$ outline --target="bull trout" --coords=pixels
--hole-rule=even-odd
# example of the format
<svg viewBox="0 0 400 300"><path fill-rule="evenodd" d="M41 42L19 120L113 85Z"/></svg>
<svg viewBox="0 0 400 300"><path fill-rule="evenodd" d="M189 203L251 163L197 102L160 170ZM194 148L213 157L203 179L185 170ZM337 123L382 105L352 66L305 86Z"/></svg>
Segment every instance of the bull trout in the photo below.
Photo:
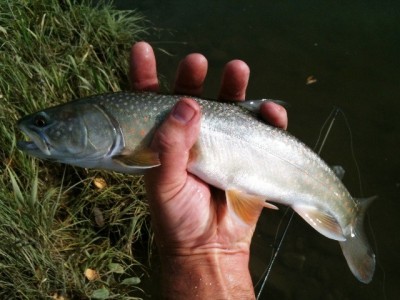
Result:
<svg viewBox="0 0 400 300"><path fill-rule="evenodd" d="M369 283L372 279L375 267L375 256L367 241L363 228L363 221L366 208L372 199L354 199L328 165L315 153L304 144L286 132L263 123L256 115L258 108L264 100L248 101L240 103L212 101L191 97L200 104L202 112L200 134L196 143L191 152L191 159L186 170L214 186L225 191L229 210L235 213L240 220L247 223L254 217L253 211L255 206L275 207L268 202L275 202L290 206L307 222L324 236L339 241L344 255L352 272L361 282ZM151 150L149 146L154 132L181 97L177 95L162 95L151 93L118 92L81 99L47 109L22 118L18 123L19 127L31 140L18 142L18 148L36 157L86 168L106 169L126 173L144 173L147 169L159 166L158 154Z"/></svg>

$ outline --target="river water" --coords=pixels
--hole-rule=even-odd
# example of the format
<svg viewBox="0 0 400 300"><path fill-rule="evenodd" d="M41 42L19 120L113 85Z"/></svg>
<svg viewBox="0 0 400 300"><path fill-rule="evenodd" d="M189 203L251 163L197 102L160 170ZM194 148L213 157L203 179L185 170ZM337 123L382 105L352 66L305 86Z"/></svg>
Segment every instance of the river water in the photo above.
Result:
<svg viewBox="0 0 400 300"><path fill-rule="evenodd" d="M176 0L162 1L150 0L134 1L114 1L121 9L139 9L157 28L164 29L147 39L153 46L170 52L173 56L167 56L157 49L159 72L172 81L179 59L191 52L201 52L209 59L209 74L205 89L205 97L216 97L222 67L228 60L239 58L247 62L252 70L247 99L272 98L289 102L289 131L311 146L315 144L322 125L334 107L339 107L346 115L339 114L321 154L328 164L344 166L346 173L343 181L354 197L379 195L367 213L366 230L377 256L377 267L373 281L367 285L358 282L350 272L337 242L329 240L316 232L298 216L294 217L265 288L262 299L396 299L400 293L400 217L400 177L399 173L400 127L400 75L399 71L400 35L400 1L348 1L288 0L274 1L260 0L242 1L214 0L192 1ZM270 259L280 221L286 222L284 216L285 209L277 211L264 210L253 241L250 267L254 282L258 281ZM158 294L154 289L146 291L154 297ZM306 84L309 77L317 81L312 84ZM358 175L355 158L359 166L361 181Z"/></svg>

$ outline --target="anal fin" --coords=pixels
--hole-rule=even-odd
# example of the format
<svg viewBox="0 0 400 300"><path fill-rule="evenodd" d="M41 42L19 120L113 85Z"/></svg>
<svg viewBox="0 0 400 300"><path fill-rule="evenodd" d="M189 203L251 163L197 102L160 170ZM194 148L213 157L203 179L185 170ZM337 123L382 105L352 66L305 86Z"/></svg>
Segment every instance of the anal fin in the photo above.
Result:
<svg viewBox="0 0 400 300"><path fill-rule="evenodd" d="M344 235L341 227L336 218L327 212L322 211L313 206L305 205L296 205L292 207L307 223L308 223L316 230L323 235L331 239L339 241L344 241L347 239Z"/></svg>

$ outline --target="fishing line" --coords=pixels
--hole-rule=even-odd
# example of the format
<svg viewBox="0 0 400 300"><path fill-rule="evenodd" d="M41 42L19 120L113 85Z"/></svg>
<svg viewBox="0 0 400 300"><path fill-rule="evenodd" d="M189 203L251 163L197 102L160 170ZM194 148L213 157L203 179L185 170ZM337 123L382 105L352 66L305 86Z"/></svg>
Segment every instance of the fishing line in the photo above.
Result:
<svg viewBox="0 0 400 300"><path fill-rule="evenodd" d="M275 242L277 239L278 233L281 225L285 217L289 211L291 211L289 219L286 225L282 235L279 240L278 245L272 255L269 263L265 271L261 276L261 278L265 277L264 278L261 286L256 298L256 300L259 300L268 278L272 269L272 267L277 257L282 245L284 239L292 222L294 215L294 211L288 207L285 212L285 213L278 226L277 233L275 236ZM314 150L318 148L318 155L320 154L330 133L330 132L335 121L339 111L342 111L338 108L334 107L326 119L321 128ZM322 134L324 130L327 125L329 120L330 120L328 127L325 134L323 135ZM322 136L325 136L322 141L320 146L317 147ZM255 286L256 288L262 279L260 279ZM355 157L353 151L353 158ZM352 144L352 138L351 140L351 146Z"/></svg>
<svg viewBox="0 0 400 300"><path fill-rule="evenodd" d="M341 114L344 120L348 131L350 142L350 149L352 157L353 160L356 168L358 180L359 187L360 191L359 191L361 196L363 196L363 189L361 177L361 174L358 162L355 155L354 150L353 137L350 125L346 116L344 112L340 109L337 110L341 113Z"/></svg>
<svg viewBox="0 0 400 300"><path fill-rule="evenodd" d="M341 115L342 115L349 133L350 141L350 146L352 158L354 162L357 171L359 188L361 197L364 197L360 168L354 152L353 139L352 131L347 118L345 114L341 109L340 111ZM368 227L371 234L371 237L374 248L374 252L375 252L377 257L379 257L378 250L378 245L377 243L375 234L372 226L369 214L366 215L367 219ZM382 272L382 293L383 299L387 299L386 286L386 273L382 265L377 260L377 264Z"/></svg>
<svg viewBox="0 0 400 300"><path fill-rule="evenodd" d="M272 267L276 259L282 245L284 238L286 235L294 215L294 211L291 211L291 212L288 223L287 224L277 246L275 250L273 248L273 253L271 257L270 261L266 269L261 276L262 279L264 276L264 279L260 287L260 289L257 295L256 299L259 300L267 280L272 269ZM282 224L285 217L290 210L289 206L285 212L285 213L278 226L277 233L275 237L275 241L277 240L277 236L281 225ZM260 279L256 285L255 284L255 288L260 283L261 279Z"/></svg>
<svg viewBox="0 0 400 300"><path fill-rule="evenodd" d="M337 108L333 108L333 109L327 118L322 126L316 143L314 149L316 151L317 147L318 149L317 153L319 156L324 146L328 136L332 128L333 124L336 119L339 109ZM319 147L318 146L320 140L322 136L322 134L327 124L330 119L331 119L331 123L330 121L328 128L321 144Z"/></svg>

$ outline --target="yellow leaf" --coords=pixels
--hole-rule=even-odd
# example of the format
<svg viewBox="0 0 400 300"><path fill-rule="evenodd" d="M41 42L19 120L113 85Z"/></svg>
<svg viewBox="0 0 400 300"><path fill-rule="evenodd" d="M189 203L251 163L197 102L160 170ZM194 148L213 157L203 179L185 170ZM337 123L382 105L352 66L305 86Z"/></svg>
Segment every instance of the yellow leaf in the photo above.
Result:
<svg viewBox="0 0 400 300"><path fill-rule="evenodd" d="M63 296L58 294L58 293L54 293L56 294L52 295L52 299L57 300L68 300Z"/></svg>
<svg viewBox="0 0 400 300"><path fill-rule="evenodd" d="M101 189L105 188L107 185L107 184L104 178L98 177L96 178L95 178L93 182L96 188Z"/></svg>
<svg viewBox="0 0 400 300"><path fill-rule="evenodd" d="M100 276L99 276L98 272L92 269L88 268L87 268L84 273L85 277L90 281L93 281L99 279Z"/></svg>
<svg viewBox="0 0 400 300"><path fill-rule="evenodd" d="M317 79L313 76L311 75L307 77L306 81L306 85L310 85L316 83L317 81Z"/></svg>

